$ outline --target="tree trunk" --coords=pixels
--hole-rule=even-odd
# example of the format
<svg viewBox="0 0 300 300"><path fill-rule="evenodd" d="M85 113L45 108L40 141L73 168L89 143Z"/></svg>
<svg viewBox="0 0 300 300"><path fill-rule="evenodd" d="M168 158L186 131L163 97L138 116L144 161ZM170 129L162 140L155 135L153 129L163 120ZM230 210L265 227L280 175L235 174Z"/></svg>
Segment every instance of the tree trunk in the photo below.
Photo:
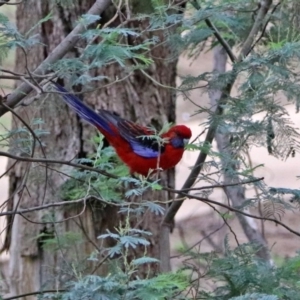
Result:
<svg viewBox="0 0 300 300"><path fill-rule="evenodd" d="M237 214L238 219L245 234L249 241L249 242L257 244L260 247L257 253L258 256L267 261L270 261L270 253L268 249L266 240L257 228L256 224L254 219L248 217L241 214ZM225 193L232 203L235 208L243 204L246 200L245 189L242 185L237 185L235 186L225 186L224 189ZM223 47L218 46L214 50L214 71L221 73L225 73L226 69L227 54ZM220 153L224 154L228 157L232 156L230 145L230 134L221 133L221 132L217 130L215 137L219 151ZM222 163L224 172L224 184L227 185L233 183L239 182L240 180L239 176L225 171L228 167L228 162L221 158ZM221 96L221 91L217 90L210 90L209 93L210 98L212 107L216 107ZM232 169L236 169L232 162L230 168Z"/></svg>
<svg viewBox="0 0 300 300"><path fill-rule="evenodd" d="M97 269L97 262L91 263L87 266L82 263L95 250L103 246L97 238L102 233L119 225L119 216L115 207L103 206L95 201L91 201L84 204L71 205L60 209L51 209L28 213L21 216L17 215L8 219L7 239L5 245L10 254L9 268L10 280L10 291L13 296L43 289L58 288L62 283L79 275L74 270L82 274L89 274ZM125 80L97 90L84 96L84 101L96 109L103 108L117 112L124 117L145 125L162 126L164 122L173 122L175 118L175 101L173 91L155 85L152 81L137 70ZM95 130L89 125L82 122L63 102L57 95L48 94L29 106L20 108L17 113L31 125L34 118L41 118L45 124L33 125L34 128L47 129L50 133L41 138L44 144L47 158L70 160L76 157L84 157L94 150L88 140L95 134ZM27 61L30 71L38 66L69 32L74 26L80 15L85 13L94 2L93 0L74 1L69 9L55 4L55 2L28 0L17 7L17 26L21 32L25 33L41 19L53 11L53 18L36 28L45 46L36 46L27 52ZM58 192L61 185L66 181L66 177L57 171L66 171L66 167L48 164L46 168L40 164L18 162L10 172L10 208L16 209L27 208L62 201ZM155 47L151 52L155 62L146 72L163 85L175 86L176 61L164 60L171 52L166 46ZM162 217L146 212L143 221L137 227L152 232L150 243L146 255L159 258L160 249L159 242L159 228ZM123 78L126 74L122 68L114 64L99 70L98 74L112 78ZM18 50L16 60L16 72L25 72L24 51ZM168 196L164 191L144 195L148 199L166 200ZM164 182L170 186L174 186L174 170L164 174ZM72 241L72 248L64 248L64 241L59 238L63 236ZM128 26L144 28L148 25L140 21L138 25L130 22ZM14 117L13 128L24 126ZM42 150L38 147L34 157L43 157ZM74 49L70 56L79 56L78 52ZM12 149L21 141L13 140ZM165 236L163 247L169 247ZM49 241L55 239L55 245L49 245ZM36 299L32 295L21 299ZM103 265L99 272L106 274ZM158 35L164 40L163 33L154 33ZM151 38L149 32L143 39ZM139 254L143 254L145 249L141 249ZM105 15L101 20L106 20ZM168 267L168 262L163 263Z"/></svg>

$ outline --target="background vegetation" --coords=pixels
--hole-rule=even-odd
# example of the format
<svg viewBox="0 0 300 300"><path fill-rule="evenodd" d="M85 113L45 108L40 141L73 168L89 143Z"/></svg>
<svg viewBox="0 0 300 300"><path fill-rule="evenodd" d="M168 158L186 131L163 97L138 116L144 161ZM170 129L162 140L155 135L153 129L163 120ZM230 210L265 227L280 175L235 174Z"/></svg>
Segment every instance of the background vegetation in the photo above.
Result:
<svg viewBox="0 0 300 300"><path fill-rule="evenodd" d="M0 13L0 35L1 82L3 93L0 104L0 116L10 112L15 117L11 131L4 125L0 136L1 156L11 158L7 173L11 176L9 199L3 205L4 210L0 215L7 218L6 240L3 249L10 252L9 274L14 276L17 269L35 270L37 277L32 285L24 286L22 275L9 283L10 293L2 299L39 297L45 299L268 299L299 299L299 269L300 257L296 255L283 261L273 256L264 232L266 221L271 222L293 234L295 240L300 236L296 224L290 225L284 213L299 210L300 191L290 186L269 187L262 177L256 176L257 169L265 168L263 164L253 164L250 153L253 148L260 147L279 160L293 159L297 164L299 147L299 132L289 116L285 103L292 104L299 112L299 2L294 0L273 1L269 0L253 1L233 0L209 1L98 1L87 7L67 1L49 1L47 8L42 6L34 8L43 12L38 22L25 24L23 10L33 9L26 0L17 5L19 27L14 26L6 13ZM198 157L181 189L177 191L162 178L133 178L101 136L94 132L89 136L80 135L88 145L74 158L64 156L70 146L57 139L58 135L66 136L85 129L77 124L61 131L55 120L69 121L69 114L49 81L58 79L80 96L110 88L118 93L119 83L126 85L130 79L143 90L143 81L151 83L159 96L165 91L182 95L187 102L194 107L194 115L201 123L205 114L204 129L196 133L187 150L197 152ZM176 215L183 202L193 198L209 205L219 217L215 229L191 246L186 244L184 238L177 251L181 260L176 270L171 271L168 236ZM213 70L183 77L179 87L171 80L163 82L165 76L154 77L164 69L175 75L175 70L170 67L182 52L193 60L204 51L213 51ZM202 251L201 244L219 232L224 236L223 244L215 247L215 251ZM48 43L54 33L55 23L66 20L66 16L71 16L64 24L64 33L56 47ZM138 101L126 106L117 96L114 107L125 105L124 114L138 120ZM189 96L195 89L209 95L210 103L204 106L201 100L194 102ZM99 225L99 230L85 232L91 225L81 226L79 232L69 226L68 220ZM240 244L232 221L235 217L250 243ZM17 51L17 66L15 71L9 63L5 68L9 51ZM39 65L32 54L36 49L46 55ZM161 119L153 117L147 124L162 129ZM139 226L150 212L153 226ZM215 189L221 189L226 201L213 198ZM156 115L160 114L168 100L164 95L161 106L156 107ZM11 91L6 90L7 82L17 81L17 88ZM115 222L110 227L101 219L102 213ZM52 186L52 175L53 171L61 179ZM138 97L135 88L131 90L130 98ZM13 3L5 1L1 4L4 8ZM174 121L169 113L164 121ZM254 219L262 221L260 229ZM229 244L230 236L234 241L234 247ZM252 186L254 193L245 192ZM158 195L167 195L162 201ZM218 148L212 147L214 140ZM42 175L41 166L46 175Z"/></svg>

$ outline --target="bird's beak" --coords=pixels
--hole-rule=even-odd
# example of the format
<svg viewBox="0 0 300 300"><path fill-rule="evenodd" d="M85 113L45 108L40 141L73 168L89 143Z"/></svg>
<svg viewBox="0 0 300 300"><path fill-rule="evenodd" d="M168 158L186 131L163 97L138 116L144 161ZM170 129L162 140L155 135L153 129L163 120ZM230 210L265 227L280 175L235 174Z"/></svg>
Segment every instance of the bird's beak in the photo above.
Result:
<svg viewBox="0 0 300 300"><path fill-rule="evenodd" d="M184 146L188 145L189 141L189 139L183 139Z"/></svg>

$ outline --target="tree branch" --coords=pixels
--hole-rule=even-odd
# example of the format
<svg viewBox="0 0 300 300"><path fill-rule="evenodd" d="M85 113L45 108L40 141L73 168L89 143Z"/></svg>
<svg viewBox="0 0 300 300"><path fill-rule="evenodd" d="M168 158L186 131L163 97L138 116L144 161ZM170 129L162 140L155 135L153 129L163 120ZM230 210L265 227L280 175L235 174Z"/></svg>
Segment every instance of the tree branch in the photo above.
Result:
<svg viewBox="0 0 300 300"><path fill-rule="evenodd" d="M218 184L207 186L203 186L195 188L182 189L178 190L172 189L165 187L161 188L164 190L172 192L184 192L197 191L206 189L221 188L237 186L253 183L258 182L264 180L264 177L259 177L261 178L255 178L251 180L235 182L236 183Z"/></svg>
<svg viewBox="0 0 300 300"><path fill-rule="evenodd" d="M1 1L0 2L0 6L4 5L5 4L10 4L8 2L11 0L3 0Z"/></svg>
<svg viewBox="0 0 300 300"><path fill-rule="evenodd" d="M263 23L263 21L270 8L272 4L272 0L261 0L260 3L260 8L258 12L257 17L253 26L247 38L243 44L240 54L237 61L241 61L248 55L252 48L252 45Z"/></svg>
<svg viewBox="0 0 300 300"><path fill-rule="evenodd" d="M236 58L232 51L231 47L230 47L226 41L221 35L218 30L210 20L211 19L207 18L205 20L206 25L212 30L216 38L223 47L227 53L233 63L236 61ZM197 10L200 10L201 8L197 1L198 0L195 0L191 1L192 6Z"/></svg>
<svg viewBox="0 0 300 300"><path fill-rule="evenodd" d="M190 199L195 199L200 201L205 202L219 206L227 209L231 211L242 215L248 217L255 219L273 222L274 223L283 227L289 231L290 232L298 236L300 236L300 232L294 230L282 222L276 219L267 217L262 217L250 214L243 211L230 206L220 202L205 198L199 197L194 195L190 195L186 193L182 192L180 192L180 195Z"/></svg>
<svg viewBox="0 0 300 300"><path fill-rule="evenodd" d="M259 37L256 40L251 47L248 53L247 54L251 52L259 41L261 40L265 33L268 25L271 19L271 17L275 12L277 9L281 4L281 2L278 2L273 8L271 12L270 11L270 16L267 21L266 21L264 26Z"/></svg>
<svg viewBox="0 0 300 300"><path fill-rule="evenodd" d="M267 247L267 242L258 230L255 225L256 225L252 220L241 214L238 214L237 216L244 232L250 242L255 242L261 246L260 250L257 253L258 256L266 260L266 261L270 261L271 257ZM223 172L225 184L224 190L227 196L235 207L243 204L246 200L245 193L245 189L241 185L231 186L227 186L227 184L240 181L239 176L228 172L225 170L229 167L221 156L221 162L223 166ZM214 50L214 70L218 73L225 73L226 69L226 59L227 55L223 48L217 46ZM220 153L226 154L228 157L232 157L231 149L230 144L230 138L229 134L217 132L215 136L218 148ZM219 90L209 90L209 95L212 107L218 104L221 93ZM232 169L235 169L235 165L231 164Z"/></svg>
<svg viewBox="0 0 300 300"><path fill-rule="evenodd" d="M243 46L240 54L236 62L242 61L249 51L256 35L260 28L264 18L268 11L272 3L272 0L262 0L260 9L259 9L257 18ZM207 152L201 151L193 168L182 188L183 189L189 189L195 182L198 176L201 171L207 156ZM223 114L223 106L226 102L227 98L230 93L236 79L236 74L233 73L231 79L221 92L220 100L216 109L214 113L214 119ZM170 227L177 212L180 208L184 200L179 201L174 201L166 213L163 222L162 220L162 225L166 227ZM214 139L216 130L218 125L216 121L213 120L210 125L206 136L204 144L211 145ZM226 53L228 53L225 48ZM233 68L234 71L234 65Z"/></svg>
<svg viewBox="0 0 300 300"><path fill-rule="evenodd" d="M23 294L18 295L10 297L0 298L3 300L12 300L25 297L29 296L38 295L49 293L60 293L68 291L65 289L58 289L56 290L49 290L39 291Z"/></svg>
<svg viewBox="0 0 300 300"><path fill-rule="evenodd" d="M55 164L59 164L66 165L81 169L87 170L98 173L105 176L115 179L118 179L119 177L115 175L109 173L105 171L96 169L96 168L83 165L79 164L72 163L69 161L50 159L34 158L23 156L17 156L6 152L0 151L0 156L2 156L6 157L20 161L31 162L43 163L48 164L50 163Z"/></svg>
<svg viewBox="0 0 300 300"><path fill-rule="evenodd" d="M60 202L51 203L39 206L35 206L33 207L15 210L12 211L0 212L0 217L3 216L18 215L22 215L30 212L42 210L55 207L59 207L68 205L72 205L80 203L85 202L91 199L95 199L100 202L107 204L111 204L111 203L108 202L95 196L89 196L87 197L75 200L71 200ZM114 204L112 202L112 205L116 205Z"/></svg>
<svg viewBox="0 0 300 300"><path fill-rule="evenodd" d="M281 226L288 230L290 232L300 237L300 232L294 230L282 222L274 218L257 216L249 213L247 213L241 210L226 204L206 198L200 197L195 195L191 195L185 192L179 191L174 190L174 192L179 194L179 195L189 199L195 199L211 205L216 205L224 208L247 217L256 219L260 220L269 221ZM16 211L0 212L0 216L13 215L15 214L22 215L29 212L41 210L46 209L53 207L57 207L76 204L84 202L94 198L95 199L106 204L117 206L121 206L124 204L116 203L111 203L101 199L94 196L88 196L90 197L69 201L59 202L47 204L42 206L38 206L24 209L20 209ZM128 202L128 206L129 206L135 203ZM140 205L137 202L136 205Z"/></svg>
<svg viewBox="0 0 300 300"><path fill-rule="evenodd" d="M196 182L198 176L202 169L208 154L206 151L201 151L187 179L182 187L183 190L188 189ZM166 213L162 224L169 227L172 223L175 216L177 212L180 208L184 201L185 200L180 200L182 201L177 201L173 202ZM223 111L222 105L225 100L230 93L234 82L230 82L225 88L222 94L219 105L217 107L215 113L215 117L222 115ZM217 121L213 120L209 127L204 143L206 145L211 145L214 138L217 127L218 126Z"/></svg>
<svg viewBox="0 0 300 300"><path fill-rule="evenodd" d="M80 39L80 33L84 31L85 27L83 24L79 23L68 35L32 73L35 75L44 75L48 72L50 72L48 69L50 65L56 62L64 56ZM31 86L24 82L12 93L7 97L6 105L12 108L14 108L18 103L22 101L24 97L28 95L32 90ZM87 13L93 15L99 15L111 4L111 0L96 0L93 5ZM0 109L0 117L5 114L8 110L2 106ZM41 82L43 78L36 78L36 82Z"/></svg>

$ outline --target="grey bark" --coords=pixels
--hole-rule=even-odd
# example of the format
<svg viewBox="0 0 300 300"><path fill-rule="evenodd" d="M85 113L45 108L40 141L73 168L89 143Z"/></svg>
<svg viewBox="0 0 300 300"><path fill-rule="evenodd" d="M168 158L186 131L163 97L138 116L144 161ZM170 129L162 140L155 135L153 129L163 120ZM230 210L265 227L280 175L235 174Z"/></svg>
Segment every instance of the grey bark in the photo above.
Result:
<svg viewBox="0 0 300 300"><path fill-rule="evenodd" d="M237 214L240 223L243 230L249 241L258 244L262 248L258 251L257 255L266 260L270 261L270 253L268 249L266 241L258 229L254 220L241 214ZM233 206L237 207L243 204L246 199L245 194L245 189L241 184L236 186L229 186L224 188L225 193L232 202ZM225 49L217 46L214 50L214 70L218 73L224 73L226 70L227 55ZM229 158L231 156L230 145L230 135L228 134L221 133L220 130L217 130L215 137L219 151ZM224 185L229 184L233 182L239 182L240 180L237 175L232 175L226 172L227 164L223 159L222 161L224 176ZM209 94L212 106L216 107L222 93L218 90L213 90L209 90Z"/></svg>

